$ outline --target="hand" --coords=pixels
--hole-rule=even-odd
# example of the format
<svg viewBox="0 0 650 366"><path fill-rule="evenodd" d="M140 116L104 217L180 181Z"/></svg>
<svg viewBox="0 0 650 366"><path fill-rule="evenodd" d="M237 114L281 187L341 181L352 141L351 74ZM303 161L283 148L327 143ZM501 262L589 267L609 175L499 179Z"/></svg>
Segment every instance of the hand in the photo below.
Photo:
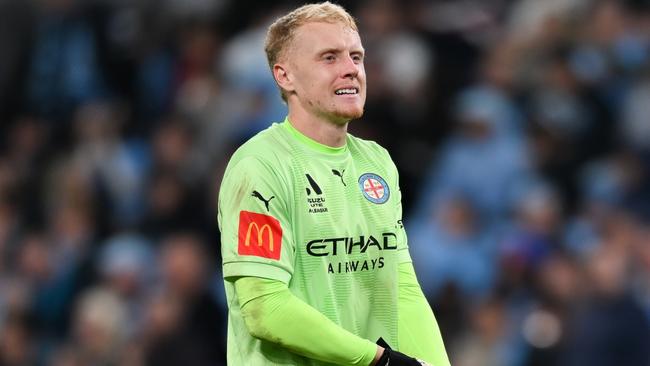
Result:
<svg viewBox="0 0 650 366"><path fill-rule="evenodd" d="M385 350L382 356L376 364L376 366L432 366L427 363L423 361L416 359L394 350L389 349L385 349Z"/></svg>
<svg viewBox="0 0 650 366"><path fill-rule="evenodd" d="M402 353L397 351L392 350L384 340L381 338L377 341L378 345L378 355L383 346L383 352L377 361L372 365L381 366L432 366L427 363L423 361L413 358Z"/></svg>

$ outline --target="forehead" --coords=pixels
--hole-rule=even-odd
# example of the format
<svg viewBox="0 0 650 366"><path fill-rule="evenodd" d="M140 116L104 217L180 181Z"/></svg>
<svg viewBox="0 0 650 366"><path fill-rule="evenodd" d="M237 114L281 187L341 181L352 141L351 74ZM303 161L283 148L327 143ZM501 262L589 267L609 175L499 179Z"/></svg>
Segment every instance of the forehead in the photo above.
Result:
<svg viewBox="0 0 650 366"><path fill-rule="evenodd" d="M332 48L337 49L357 49L362 50L362 46L359 34L355 30L344 24L339 22L334 23L320 22L309 22L297 28L292 43L291 48L299 49L304 52L315 51Z"/></svg>

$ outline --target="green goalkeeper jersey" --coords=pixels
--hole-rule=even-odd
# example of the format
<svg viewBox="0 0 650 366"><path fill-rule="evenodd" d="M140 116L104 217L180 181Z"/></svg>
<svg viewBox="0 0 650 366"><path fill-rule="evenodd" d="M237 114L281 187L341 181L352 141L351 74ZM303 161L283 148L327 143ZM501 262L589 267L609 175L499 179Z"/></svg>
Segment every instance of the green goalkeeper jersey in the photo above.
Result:
<svg viewBox="0 0 650 366"><path fill-rule="evenodd" d="M399 348L397 335L398 263L410 261L406 236L401 219L402 212L397 170L387 151L375 143L348 135L345 147L333 148L320 144L303 135L286 120L261 132L240 147L231 158L220 187L218 218L222 242L223 274L229 308L228 337L228 365L325 365L292 353L278 344L253 338L247 330L231 279L244 276L264 277L284 282L295 296L319 311L335 323L358 336L374 341L382 337L395 348Z"/></svg>

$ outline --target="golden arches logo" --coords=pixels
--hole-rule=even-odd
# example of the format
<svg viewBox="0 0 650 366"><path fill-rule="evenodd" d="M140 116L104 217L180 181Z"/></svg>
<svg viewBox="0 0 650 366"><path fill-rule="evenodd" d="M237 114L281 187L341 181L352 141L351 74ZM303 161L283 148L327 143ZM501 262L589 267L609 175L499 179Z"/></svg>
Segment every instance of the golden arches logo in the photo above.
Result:
<svg viewBox="0 0 650 366"><path fill-rule="evenodd" d="M282 244L282 228L280 222L272 216L241 210L240 215L238 234L238 255L247 255L279 260L281 254Z"/></svg>
<svg viewBox="0 0 650 366"><path fill-rule="evenodd" d="M250 241L253 228L255 228L257 235L257 242L258 246L262 247L264 243L263 240L263 235L265 231L268 233L269 245L269 249L272 253L274 250L274 242L272 230L270 224L265 224L260 228L256 222L251 222L248 226L244 244L246 246L250 246Z"/></svg>

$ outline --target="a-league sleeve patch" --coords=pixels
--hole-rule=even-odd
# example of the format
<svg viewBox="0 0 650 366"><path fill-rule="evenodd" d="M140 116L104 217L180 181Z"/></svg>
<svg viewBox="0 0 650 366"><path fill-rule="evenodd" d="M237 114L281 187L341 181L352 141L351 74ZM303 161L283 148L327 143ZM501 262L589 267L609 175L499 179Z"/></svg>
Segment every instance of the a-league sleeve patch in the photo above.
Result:
<svg viewBox="0 0 650 366"><path fill-rule="evenodd" d="M272 259L279 260L281 252L282 240L282 229L279 221L272 216L246 211L240 211L239 221L238 242L238 254L255 256Z"/></svg>

